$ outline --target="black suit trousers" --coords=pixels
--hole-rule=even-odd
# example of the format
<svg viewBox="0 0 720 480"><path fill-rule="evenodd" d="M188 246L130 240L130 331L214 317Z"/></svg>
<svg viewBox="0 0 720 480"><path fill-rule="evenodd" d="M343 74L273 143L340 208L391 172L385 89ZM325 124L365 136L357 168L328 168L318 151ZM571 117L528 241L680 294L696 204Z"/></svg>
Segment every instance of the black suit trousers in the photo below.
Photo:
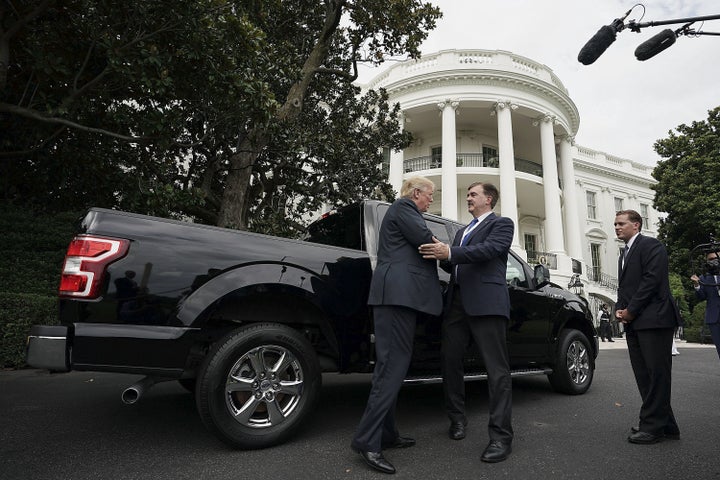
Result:
<svg viewBox="0 0 720 480"><path fill-rule="evenodd" d="M660 329L646 329L638 330L628 329L626 333L627 343L631 364L642 401L639 426L640 430L654 435L671 434L679 432L671 406L671 378L672 358L671 351L674 328L662 328Z"/></svg>
<svg viewBox="0 0 720 480"><path fill-rule="evenodd" d="M373 306L375 337L376 363L374 370L371 389L365 412L356 430L351 446L359 450L375 452L381 451L383 445L392 444L397 438L399 433L395 423L395 411L398 394L407 373L411 359L415 328L418 312L407 307L391 306Z"/></svg>
<svg viewBox="0 0 720 480"><path fill-rule="evenodd" d="M444 319L442 344L444 389L446 409L451 422L467 423L465 412L465 392L463 358L472 338L476 342L488 375L489 408L488 433L491 440L510 444L514 436L511 423L512 411L512 383L509 367L509 358L506 340L508 319L500 316L468 316L462 306L460 288L455 288L450 308Z"/></svg>

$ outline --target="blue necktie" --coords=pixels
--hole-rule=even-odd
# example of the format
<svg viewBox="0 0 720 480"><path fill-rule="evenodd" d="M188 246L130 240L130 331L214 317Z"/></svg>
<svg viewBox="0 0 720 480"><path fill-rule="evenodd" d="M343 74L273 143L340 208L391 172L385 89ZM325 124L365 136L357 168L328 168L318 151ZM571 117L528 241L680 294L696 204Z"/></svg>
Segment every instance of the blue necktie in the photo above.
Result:
<svg viewBox="0 0 720 480"><path fill-rule="evenodd" d="M464 246L471 230L479 220L476 216L468 225L466 228L460 243L460 246Z"/></svg>

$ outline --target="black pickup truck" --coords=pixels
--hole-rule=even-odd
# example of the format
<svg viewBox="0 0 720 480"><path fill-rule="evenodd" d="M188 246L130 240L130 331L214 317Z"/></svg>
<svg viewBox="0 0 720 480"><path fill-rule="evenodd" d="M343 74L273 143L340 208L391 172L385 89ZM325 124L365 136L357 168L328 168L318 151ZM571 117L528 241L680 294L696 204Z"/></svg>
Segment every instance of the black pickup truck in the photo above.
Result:
<svg viewBox="0 0 720 480"><path fill-rule="evenodd" d="M372 372L374 362L373 323L366 301L376 257L379 226L389 204L377 201L363 201L332 212L310 225L305 239L294 240L103 209L91 209L82 221L80 234L69 245L60 282L60 326L33 326L28 339L27 364L53 371L77 370L134 373L146 376L121 394L125 403L134 403L154 382L176 380L195 394L198 411L205 425L223 441L237 448L261 448L283 442L295 432L320 394L322 372ZM555 390L570 394L582 394L590 387L599 346L586 300L549 282L548 268L540 265L532 269L512 251L507 264L507 282L512 304L508 341L513 375L546 374ZM440 317L426 316L417 325L413 359L406 382L440 382ZM448 241L462 225L437 216L425 215L429 228L440 240ZM467 379L486 379L477 351L467 353ZM440 269L441 289L447 285L448 275Z"/></svg>

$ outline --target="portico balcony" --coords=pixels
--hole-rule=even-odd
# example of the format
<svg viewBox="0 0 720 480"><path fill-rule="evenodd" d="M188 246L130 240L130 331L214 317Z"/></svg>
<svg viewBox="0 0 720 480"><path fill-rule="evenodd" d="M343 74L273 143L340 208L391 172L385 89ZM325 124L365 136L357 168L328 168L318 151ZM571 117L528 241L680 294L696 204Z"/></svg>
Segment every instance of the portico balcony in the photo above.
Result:
<svg viewBox="0 0 720 480"><path fill-rule="evenodd" d="M490 156L480 153L457 153L456 158L458 168L499 168L499 160L497 156ZM404 173L408 173L442 168L442 159L440 155L428 155L403 160ZM528 160L516 157L514 160L515 167L515 171L527 173L542 178L543 176L543 170L542 165Z"/></svg>

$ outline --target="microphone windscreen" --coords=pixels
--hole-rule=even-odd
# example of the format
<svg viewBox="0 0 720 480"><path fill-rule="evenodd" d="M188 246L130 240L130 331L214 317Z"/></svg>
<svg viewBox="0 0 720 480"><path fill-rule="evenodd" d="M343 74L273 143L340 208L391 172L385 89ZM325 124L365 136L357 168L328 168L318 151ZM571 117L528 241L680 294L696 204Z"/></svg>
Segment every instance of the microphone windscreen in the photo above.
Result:
<svg viewBox="0 0 720 480"><path fill-rule="evenodd" d="M666 29L638 46L635 51L635 55L638 60L643 61L652 57L674 44L676 40L676 35L672 29Z"/></svg>
<svg viewBox="0 0 720 480"><path fill-rule="evenodd" d="M579 62L585 65L589 65L596 61L599 56L616 40L616 32L613 27L606 25L599 29L597 33L586 43L579 53L578 58Z"/></svg>

